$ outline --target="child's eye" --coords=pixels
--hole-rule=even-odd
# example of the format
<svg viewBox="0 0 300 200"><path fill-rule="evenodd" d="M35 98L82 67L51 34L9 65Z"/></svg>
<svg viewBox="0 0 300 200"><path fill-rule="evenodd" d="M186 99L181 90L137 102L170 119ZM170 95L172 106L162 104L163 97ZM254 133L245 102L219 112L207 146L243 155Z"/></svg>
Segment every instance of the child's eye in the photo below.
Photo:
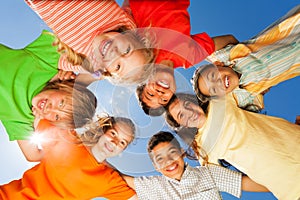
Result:
<svg viewBox="0 0 300 200"><path fill-rule="evenodd" d="M157 157L156 160L159 164L160 161L161 163L163 159L161 157Z"/></svg>
<svg viewBox="0 0 300 200"><path fill-rule="evenodd" d="M149 96L153 97L154 95L151 93L147 92Z"/></svg>
<svg viewBox="0 0 300 200"><path fill-rule="evenodd" d="M212 80L214 80L215 76L215 75L214 71L211 75Z"/></svg>
<svg viewBox="0 0 300 200"><path fill-rule="evenodd" d="M190 104L190 102L189 101L185 101L183 105L185 107L183 108L188 108Z"/></svg>
<svg viewBox="0 0 300 200"><path fill-rule="evenodd" d="M111 133L112 136L116 136L117 135L113 130Z"/></svg>
<svg viewBox="0 0 300 200"><path fill-rule="evenodd" d="M184 116L184 114L180 113L179 115L179 119L182 119Z"/></svg>
<svg viewBox="0 0 300 200"><path fill-rule="evenodd" d="M119 71L120 67L119 63L115 68L115 71Z"/></svg>
<svg viewBox="0 0 300 200"><path fill-rule="evenodd" d="M171 155L177 154L176 153L178 152L174 150L174 151L169 152L171 153Z"/></svg>
<svg viewBox="0 0 300 200"><path fill-rule="evenodd" d="M127 142L125 141L120 141L120 143L122 147L126 147L127 146Z"/></svg>
<svg viewBox="0 0 300 200"><path fill-rule="evenodd" d="M122 54L122 55L126 55L131 51L131 47L129 45L128 47Z"/></svg>

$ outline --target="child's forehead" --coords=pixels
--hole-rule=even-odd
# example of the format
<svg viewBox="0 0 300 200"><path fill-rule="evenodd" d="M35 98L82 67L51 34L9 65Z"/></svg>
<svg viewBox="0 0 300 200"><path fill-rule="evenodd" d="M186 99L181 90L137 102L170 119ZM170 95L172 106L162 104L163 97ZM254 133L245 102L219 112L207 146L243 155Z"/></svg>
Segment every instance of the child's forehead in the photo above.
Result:
<svg viewBox="0 0 300 200"><path fill-rule="evenodd" d="M154 155L167 153L170 149L178 149L177 145L176 147L172 142L162 142L158 144L152 149L152 154Z"/></svg>

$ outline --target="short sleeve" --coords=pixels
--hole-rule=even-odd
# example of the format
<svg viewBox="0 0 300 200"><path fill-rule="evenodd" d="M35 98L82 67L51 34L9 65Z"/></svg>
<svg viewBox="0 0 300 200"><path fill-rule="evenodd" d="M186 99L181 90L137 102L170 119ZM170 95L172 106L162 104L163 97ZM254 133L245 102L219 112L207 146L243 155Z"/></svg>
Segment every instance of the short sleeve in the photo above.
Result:
<svg viewBox="0 0 300 200"><path fill-rule="evenodd" d="M37 62L47 63L47 68L50 67L56 70L58 69L58 61L60 57L60 55L57 51L57 47L53 45L53 43L55 41L55 37L56 38L54 34L46 30L44 30L40 36L33 42L27 46L25 48L26 52L30 52L31 56L35 57ZM42 66L44 65L39 65Z"/></svg>
<svg viewBox="0 0 300 200"><path fill-rule="evenodd" d="M123 178L122 178L118 172L112 169L110 169L111 171L110 173L106 173L109 175L106 178L106 182L108 183L108 187L106 191L105 193L104 191L103 197L107 198L108 199L116 199L114 200L128 199L135 195L135 191L127 185L127 184Z"/></svg>
<svg viewBox="0 0 300 200"><path fill-rule="evenodd" d="M238 172L219 166L215 165L208 165L208 168L219 190L219 191L226 192L235 196L239 198L241 195L241 188L242 174Z"/></svg>
<svg viewBox="0 0 300 200"><path fill-rule="evenodd" d="M190 17L188 12L188 8L191 2L187 0L175 0L171 1L165 0L158 1L148 0L141 1L137 0L129 0L129 9L126 1L124 6L133 16L139 28L146 27L151 27L151 32L153 32L157 38L156 43L158 43L156 47L159 51L155 62L159 63L163 60L172 60L174 64L174 68L179 67L187 68L200 62L206 58L210 54L214 51L214 41L205 33L196 34L192 36L190 34L191 29L190 24ZM142 7L144 11L140 11Z"/></svg>
<svg viewBox="0 0 300 200"><path fill-rule="evenodd" d="M141 177L135 177L134 179L134 183L136 192L139 199L153 199L153 198L155 195L155 189L159 187L160 183L159 179L161 178L157 176L143 176Z"/></svg>
<svg viewBox="0 0 300 200"><path fill-rule="evenodd" d="M264 108L263 95L259 94L252 93L244 89L238 88L236 88L236 89L232 91L234 97L237 103L238 107L251 111L257 112L263 109Z"/></svg>
<svg viewBox="0 0 300 200"><path fill-rule="evenodd" d="M29 122L12 121L2 120L2 122L8 134L9 138L10 141L17 140L28 140L32 134L34 130L32 124Z"/></svg>

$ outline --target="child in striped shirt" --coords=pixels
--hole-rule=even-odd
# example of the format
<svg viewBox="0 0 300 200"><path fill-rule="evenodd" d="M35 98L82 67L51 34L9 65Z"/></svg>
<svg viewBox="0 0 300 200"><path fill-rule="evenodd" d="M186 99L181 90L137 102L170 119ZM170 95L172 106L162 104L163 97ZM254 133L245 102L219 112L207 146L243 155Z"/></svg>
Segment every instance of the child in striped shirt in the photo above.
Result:
<svg viewBox="0 0 300 200"><path fill-rule="evenodd" d="M201 101L206 101L213 98L218 98L232 92L239 107L252 111L259 111L264 108L263 95L268 91L270 87L274 86L281 82L295 77L300 75L300 60L299 56L300 52L300 37L299 30L300 14L297 8L296 12L282 21L275 26L273 25L270 29L265 31L254 38L234 46L228 46L214 53L207 58L217 66L210 64L199 67L194 74L193 83L194 81L194 89Z"/></svg>

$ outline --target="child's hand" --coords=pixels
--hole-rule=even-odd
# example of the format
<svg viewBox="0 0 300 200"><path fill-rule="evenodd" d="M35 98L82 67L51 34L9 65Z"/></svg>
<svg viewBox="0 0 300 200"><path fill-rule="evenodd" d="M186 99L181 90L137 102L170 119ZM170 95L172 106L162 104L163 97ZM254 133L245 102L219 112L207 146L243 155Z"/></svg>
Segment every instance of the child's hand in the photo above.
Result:
<svg viewBox="0 0 300 200"><path fill-rule="evenodd" d="M300 125L300 115L299 115L297 116L296 117L295 124Z"/></svg>
<svg viewBox="0 0 300 200"><path fill-rule="evenodd" d="M263 95L270 91L270 88L267 89L261 92L262 96Z"/></svg>
<svg viewBox="0 0 300 200"><path fill-rule="evenodd" d="M224 67L225 65L223 62L219 61L215 61L213 64L216 66Z"/></svg>
<svg viewBox="0 0 300 200"><path fill-rule="evenodd" d="M76 74L75 74L71 71L65 71L60 69L58 73L58 78L61 80L67 80L74 79L76 78Z"/></svg>

